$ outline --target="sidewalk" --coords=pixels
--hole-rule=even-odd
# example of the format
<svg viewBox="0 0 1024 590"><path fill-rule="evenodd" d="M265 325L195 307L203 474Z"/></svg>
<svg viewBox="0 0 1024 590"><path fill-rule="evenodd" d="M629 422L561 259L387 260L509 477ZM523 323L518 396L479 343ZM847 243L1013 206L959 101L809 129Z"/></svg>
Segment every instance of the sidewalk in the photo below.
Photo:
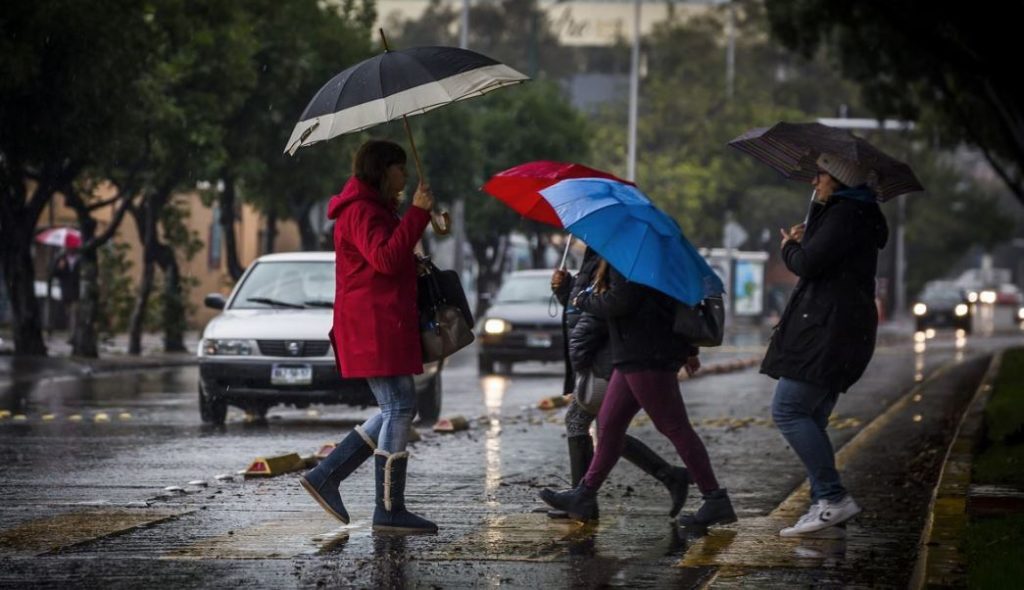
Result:
<svg viewBox="0 0 1024 590"><path fill-rule="evenodd" d="M0 338L0 385L16 382L26 382L57 378L80 377L116 371L191 365L198 363L195 354L198 344L198 332L187 332L185 338L186 353L167 353L162 351L163 342L161 334L143 334L141 355L128 355L128 335L120 335L100 343L100 358L72 357L67 332L55 332L46 336L47 357L15 357L12 353L12 344L8 338Z"/></svg>

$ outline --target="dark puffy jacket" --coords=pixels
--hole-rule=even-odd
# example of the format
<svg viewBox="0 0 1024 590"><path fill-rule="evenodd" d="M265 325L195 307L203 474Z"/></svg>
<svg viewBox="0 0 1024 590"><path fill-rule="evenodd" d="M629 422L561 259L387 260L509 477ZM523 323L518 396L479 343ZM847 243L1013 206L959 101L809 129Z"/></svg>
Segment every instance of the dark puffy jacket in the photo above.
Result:
<svg viewBox="0 0 1024 590"><path fill-rule="evenodd" d="M843 393L861 377L873 354L878 321L875 300L875 279L878 251L885 245L888 235L887 224L878 204L834 196L826 205L814 204L802 242L789 241L783 249L783 258L788 269L800 278L773 334L760 371L775 378L783 377L807 382Z"/></svg>
<svg viewBox="0 0 1024 590"><path fill-rule="evenodd" d="M612 370L612 355L607 321L589 313L581 313L570 334L568 347L569 351L569 358L575 372L588 370L598 377L609 380Z"/></svg>
<svg viewBox="0 0 1024 590"><path fill-rule="evenodd" d="M678 371L688 356L696 355L698 350L672 331L676 303L671 297L651 288L629 281L613 268L609 268L609 289L600 294L590 291L582 291L575 301L582 311L608 320L613 365L622 371L645 370L665 370Z"/></svg>
<svg viewBox="0 0 1024 590"><path fill-rule="evenodd" d="M575 391L576 378L570 351L570 337L581 315L581 311L570 304L571 300L584 288L592 282L593 276L600 261L600 257L592 250L588 248L585 252L580 269L572 279L564 282L554 294L563 308L562 325L565 367L565 377L563 391L566 395Z"/></svg>

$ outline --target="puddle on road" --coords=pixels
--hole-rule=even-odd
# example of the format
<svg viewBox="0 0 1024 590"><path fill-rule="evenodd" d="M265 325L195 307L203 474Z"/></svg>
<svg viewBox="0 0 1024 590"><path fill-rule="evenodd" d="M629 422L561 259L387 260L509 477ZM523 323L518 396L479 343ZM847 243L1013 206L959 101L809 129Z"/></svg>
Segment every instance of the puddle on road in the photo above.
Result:
<svg viewBox="0 0 1024 590"><path fill-rule="evenodd" d="M544 513L527 513L492 517L477 530L458 540L438 553L430 556L430 559L525 561L548 562L563 559L568 555L593 545L593 537L601 531L615 526L618 519L604 516L600 524L584 524L576 521L550 518Z"/></svg>
<svg viewBox="0 0 1024 590"><path fill-rule="evenodd" d="M93 510L63 514L52 517L33 520L4 531L0 533L0 550L11 550L19 552L30 552L38 555L62 550L80 544L128 532L135 529L160 523L191 512L190 510Z"/></svg>
<svg viewBox="0 0 1024 590"><path fill-rule="evenodd" d="M322 511L281 513L279 519L267 521L231 531L219 536L208 538L162 556L163 559L287 559L297 556L329 553L338 549L347 543L350 533L362 527L355 526L333 526Z"/></svg>

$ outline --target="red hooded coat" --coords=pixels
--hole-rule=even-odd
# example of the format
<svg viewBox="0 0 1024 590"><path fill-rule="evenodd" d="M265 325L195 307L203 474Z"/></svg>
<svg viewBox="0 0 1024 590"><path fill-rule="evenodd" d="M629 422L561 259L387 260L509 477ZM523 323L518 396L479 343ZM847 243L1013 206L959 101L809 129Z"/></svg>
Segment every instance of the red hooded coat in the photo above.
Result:
<svg viewBox="0 0 1024 590"><path fill-rule="evenodd" d="M339 194L331 198L327 217L335 220L334 241L336 256L336 290L334 308L334 323L330 334L339 370L344 377L374 377L418 374L423 372L422 355L418 323L415 246L429 221L429 211L412 206L399 221L395 211L380 200L378 190L352 176Z"/></svg>

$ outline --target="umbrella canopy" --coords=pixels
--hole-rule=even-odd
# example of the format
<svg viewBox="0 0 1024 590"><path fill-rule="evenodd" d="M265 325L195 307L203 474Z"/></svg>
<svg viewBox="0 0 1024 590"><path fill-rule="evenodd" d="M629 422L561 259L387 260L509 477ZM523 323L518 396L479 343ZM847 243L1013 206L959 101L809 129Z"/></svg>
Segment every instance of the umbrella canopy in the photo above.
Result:
<svg viewBox="0 0 1024 590"><path fill-rule="evenodd" d="M669 216L655 207L648 197L631 185L604 178L566 179L540 191L557 215L563 227L584 241L629 280L649 286L689 305L694 305L703 299L724 292L723 284L701 255L686 239L677 223Z"/></svg>
<svg viewBox="0 0 1024 590"><path fill-rule="evenodd" d="M881 202L903 194L925 190L908 165L886 154L863 139L845 130L816 123L793 123L781 122L770 127L755 128L730 141L728 145L750 155L773 168L786 178L809 182L816 175L818 167L816 161L820 153L832 153L852 161L873 173L875 181L872 187Z"/></svg>
<svg viewBox="0 0 1024 590"><path fill-rule="evenodd" d="M481 189L497 198L525 217L560 228L564 228L560 219L546 199L538 192L562 180L572 178L604 178L633 186L633 183L619 178L609 173L578 164L542 160L529 162L508 169L493 175Z"/></svg>
<svg viewBox="0 0 1024 590"><path fill-rule="evenodd" d="M348 133L361 131L378 124L421 113L458 101L478 96L507 85L520 83L530 78L516 70L481 54L460 48L435 46L431 47L417 47L380 54L344 70L329 81L316 93L297 123L284 150L292 155L301 147Z"/></svg>
<svg viewBox="0 0 1024 590"><path fill-rule="evenodd" d="M72 249L77 248L81 246L81 235L78 229L67 227L56 227L43 230L35 236L36 242L47 245Z"/></svg>

